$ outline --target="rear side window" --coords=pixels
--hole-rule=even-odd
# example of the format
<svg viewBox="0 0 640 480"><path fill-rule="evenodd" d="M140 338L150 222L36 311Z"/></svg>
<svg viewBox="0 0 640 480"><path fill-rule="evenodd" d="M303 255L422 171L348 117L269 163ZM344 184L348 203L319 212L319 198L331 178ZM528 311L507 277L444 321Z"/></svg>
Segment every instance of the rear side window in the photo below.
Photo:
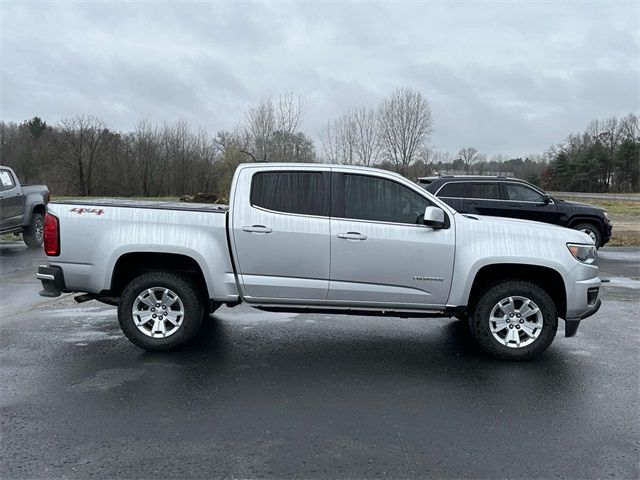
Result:
<svg viewBox="0 0 640 480"><path fill-rule="evenodd" d="M11 173L7 170L0 170L0 190L9 190L15 187L15 183L13 180Z"/></svg>
<svg viewBox="0 0 640 480"><path fill-rule="evenodd" d="M440 188L437 194L438 197L459 198L464 198L468 184L467 182L451 182L446 184Z"/></svg>
<svg viewBox="0 0 640 480"><path fill-rule="evenodd" d="M344 218L411 224L420 223L424 215L425 208L431 204L428 200L402 185L396 182L381 178L362 175L345 174L344 179Z"/></svg>
<svg viewBox="0 0 640 480"><path fill-rule="evenodd" d="M502 198L500 191L500 185L496 182L497 183L489 182L479 182L477 183L472 183L469 188L466 198L485 199L489 200L493 199L497 200L501 200Z"/></svg>
<svg viewBox="0 0 640 480"><path fill-rule="evenodd" d="M322 172L283 172L273 171L256 173L253 177L252 182L250 200L252 205L275 211L288 213L325 216L329 214L326 180L326 175Z"/></svg>
<svg viewBox="0 0 640 480"><path fill-rule="evenodd" d="M529 187L525 185L508 182L506 184L507 199L514 201L537 202L544 202L544 197L540 193Z"/></svg>

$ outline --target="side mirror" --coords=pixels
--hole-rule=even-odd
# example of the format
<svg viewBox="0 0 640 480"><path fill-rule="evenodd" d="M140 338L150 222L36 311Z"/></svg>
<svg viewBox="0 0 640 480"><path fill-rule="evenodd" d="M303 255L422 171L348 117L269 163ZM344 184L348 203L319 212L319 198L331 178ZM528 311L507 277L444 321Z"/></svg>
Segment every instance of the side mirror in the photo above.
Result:
<svg viewBox="0 0 640 480"><path fill-rule="evenodd" d="M443 228L445 224L445 212L441 208L434 206L427 206L425 210L424 219L423 221L425 225L431 227L435 229Z"/></svg>
<svg viewBox="0 0 640 480"><path fill-rule="evenodd" d="M549 194L543 194L543 200L544 204L549 204L551 202L551 198Z"/></svg>

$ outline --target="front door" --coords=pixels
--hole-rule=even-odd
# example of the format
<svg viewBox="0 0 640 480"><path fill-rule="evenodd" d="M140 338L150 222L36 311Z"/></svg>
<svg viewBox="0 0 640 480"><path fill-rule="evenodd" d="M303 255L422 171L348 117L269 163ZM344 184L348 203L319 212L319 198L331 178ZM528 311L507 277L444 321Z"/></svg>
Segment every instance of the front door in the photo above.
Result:
<svg viewBox="0 0 640 480"><path fill-rule="evenodd" d="M23 220L22 198L20 190L10 171L5 169L0 169L0 229L5 230L16 227L21 225Z"/></svg>
<svg viewBox="0 0 640 480"><path fill-rule="evenodd" d="M310 171L272 170L250 173L243 181L251 183L243 189L250 197L249 204L234 208L231 222L237 271L245 299L251 303L272 300L294 299L299 300L326 300L329 282L330 248L329 191L330 187L330 172L327 168Z"/></svg>
<svg viewBox="0 0 640 480"><path fill-rule="evenodd" d="M555 224L561 224L561 214L558 213L555 203L545 201L543 194L529 186L524 184L513 182L503 182L505 193L507 211L503 216Z"/></svg>
<svg viewBox="0 0 640 480"><path fill-rule="evenodd" d="M334 188L331 225L331 276L328 301L351 302L356 306L366 307L393 306L399 308L426 308L446 305L452 280L455 237L454 226L451 222L448 228L436 230L425 226L422 221L426 206L431 205L430 200L418 192L418 186L414 189L396 180L368 174L334 174L333 182L340 188Z"/></svg>

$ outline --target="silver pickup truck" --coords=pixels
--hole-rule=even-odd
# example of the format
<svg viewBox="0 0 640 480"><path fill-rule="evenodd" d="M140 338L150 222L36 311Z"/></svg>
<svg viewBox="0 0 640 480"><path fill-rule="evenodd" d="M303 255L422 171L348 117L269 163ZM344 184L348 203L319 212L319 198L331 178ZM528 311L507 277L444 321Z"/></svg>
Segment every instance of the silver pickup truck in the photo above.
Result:
<svg viewBox="0 0 640 480"><path fill-rule="evenodd" d="M78 301L95 299L118 306L118 319L124 334L135 344L147 350L167 350L183 344L196 335L203 320L222 304L232 308L242 302L264 311L329 312L344 314L433 317L456 317L469 323L471 333L485 351L499 358L530 359L546 350L555 337L559 317L565 320L565 336L574 335L581 320L595 313L600 306L596 250L590 237L578 231L535 222L459 214L440 200L400 175L372 168L307 164L261 164L240 165L233 178L229 206L125 201L51 202L45 221L45 249L49 264L39 266L37 274L43 285L42 296L56 296L63 292L85 292Z"/></svg>

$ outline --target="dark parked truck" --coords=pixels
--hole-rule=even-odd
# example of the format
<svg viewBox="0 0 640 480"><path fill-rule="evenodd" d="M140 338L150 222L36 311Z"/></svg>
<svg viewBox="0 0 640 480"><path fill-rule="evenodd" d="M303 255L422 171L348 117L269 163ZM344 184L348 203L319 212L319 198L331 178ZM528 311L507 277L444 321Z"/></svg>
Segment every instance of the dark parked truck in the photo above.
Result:
<svg viewBox="0 0 640 480"><path fill-rule="evenodd" d="M307 164L255 164L239 165L233 180L229 206L110 200L51 202L45 222L45 251L48 261L37 269L44 296L58 296L62 292L82 292L77 301L94 299L118 305L118 318L123 332L134 344L149 350L166 350L182 344L195 336L204 317L223 304L232 307L242 302L260 310L430 317L457 317L469 323L473 335L484 350L500 358L525 359L541 354L554 339L560 318L565 319L565 335L574 336L581 320L595 313L600 305L596 250L589 235L573 230L521 220L463 215L402 176L386 171L362 167Z"/></svg>
<svg viewBox="0 0 640 480"><path fill-rule="evenodd" d="M46 185L21 185L14 171L10 167L0 166L0 234L22 233L24 242L28 247L37 248L43 245L43 237L44 217L49 199L49 191Z"/></svg>
<svg viewBox="0 0 640 480"><path fill-rule="evenodd" d="M587 204L567 201L553 197L527 182L514 178L483 176L443 176L439 177L423 177L418 179L418 183L431 193L440 198L459 212L463 213L523 219L553 224L578 230L590 236L598 249L606 244L611 237L612 227L608 214L604 209Z"/></svg>

